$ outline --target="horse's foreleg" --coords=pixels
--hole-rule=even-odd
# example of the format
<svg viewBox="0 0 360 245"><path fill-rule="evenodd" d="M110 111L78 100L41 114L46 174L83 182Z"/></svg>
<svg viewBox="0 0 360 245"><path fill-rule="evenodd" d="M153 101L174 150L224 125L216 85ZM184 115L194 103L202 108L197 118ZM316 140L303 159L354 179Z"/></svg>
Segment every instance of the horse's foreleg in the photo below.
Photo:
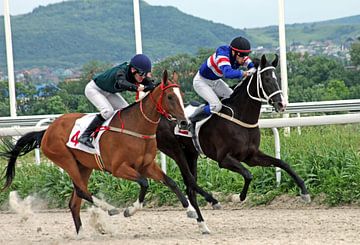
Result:
<svg viewBox="0 0 360 245"><path fill-rule="evenodd" d="M129 217L135 214L138 210L142 209L144 200L148 186L148 182L146 178L142 177L140 173L128 164L127 163L123 163L117 168L112 171L113 176L133 181L136 181L140 186L140 191L138 200L130 207L127 207L124 212L124 217ZM113 214L113 209L111 213L109 211L109 214Z"/></svg>
<svg viewBox="0 0 360 245"><path fill-rule="evenodd" d="M220 209L221 207L217 199L216 199L209 193L204 190L199 186L197 184L197 159L198 157L188 153L189 154L185 154L187 160L186 161L181 163L177 162L181 172L183 176L184 181L188 188L188 186L189 186L202 196L204 197L207 202L211 204L214 209ZM189 176L188 178L187 180L187 176ZM196 194L195 192L194 195Z"/></svg>
<svg viewBox="0 0 360 245"><path fill-rule="evenodd" d="M127 207L124 212L124 216L127 217L129 217L133 215L139 210L143 208L144 199L148 188L149 186L148 182L146 178L141 177L138 181L137 179L137 181L140 186L140 190L138 199L131 207Z"/></svg>
<svg viewBox="0 0 360 245"><path fill-rule="evenodd" d="M246 198L249 186L251 181L253 177L251 173L236 159L229 154L227 154L225 158L220 162L219 161L219 165L221 168L225 168L238 173L242 175L244 179L244 185L242 190L240 194L240 201L244 201Z"/></svg>
<svg viewBox="0 0 360 245"><path fill-rule="evenodd" d="M155 161L154 161L149 165L148 165L144 172L144 176L161 182L174 192L182 204L184 208L186 208L190 205L187 199L184 195L179 189L175 182L168 176L163 172Z"/></svg>
<svg viewBox="0 0 360 245"><path fill-rule="evenodd" d="M177 155L174 159L178 165L186 187L186 192L189 198L190 204L187 211L187 216L191 218L196 218L199 222L203 222L204 220L201 213L197 203L196 196L196 191L200 194L205 197L206 201L212 204L213 206L218 204L218 201L212 197L212 195L206 192L200 187L196 184L196 179L193 175L194 172L196 176L196 156L192 163L188 163L184 153ZM192 167L193 173L189 168ZM195 165L192 164L194 161Z"/></svg>
<svg viewBox="0 0 360 245"><path fill-rule="evenodd" d="M246 163L250 166L258 166L269 167L273 166L278 167L286 171L294 180L296 184L297 184L301 191L301 195L302 199L306 202L311 202L311 198L308 192L304 182L290 166L290 165L280 159L275 158L265 154L259 151L257 154L253 155L250 159L246 159Z"/></svg>

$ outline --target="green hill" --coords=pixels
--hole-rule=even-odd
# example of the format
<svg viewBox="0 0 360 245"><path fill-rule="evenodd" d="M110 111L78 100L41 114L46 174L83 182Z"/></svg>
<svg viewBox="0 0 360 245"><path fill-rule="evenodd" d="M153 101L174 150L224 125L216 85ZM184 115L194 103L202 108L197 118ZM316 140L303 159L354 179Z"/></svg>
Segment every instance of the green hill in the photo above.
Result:
<svg viewBox="0 0 360 245"><path fill-rule="evenodd" d="M57 66L72 66L82 64L92 60L100 60L112 62L117 62L129 59L135 52L133 16L133 8L132 1L124 0L78 0L76 1L68 1L43 7L36 8L32 13L12 17L13 45L16 67ZM156 59L183 52L195 52L201 47L209 47L229 42L234 35L241 35L245 32L221 24L217 24L193 16L187 15L172 7L155 7L141 1L142 34L143 40L143 52ZM4 40L4 33L0 32L0 38L1 42L0 47L5 47ZM4 65L4 60L1 60L1 65ZM0 24L3 26L3 19Z"/></svg>
<svg viewBox="0 0 360 245"><path fill-rule="evenodd" d="M53 67L68 67L79 66L91 60L98 60L115 63L129 59L135 52L133 17L133 8L132 1L126 0L73 0L36 8L30 13L12 17L13 45L15 65L16 69L46 66ZM235 35L245 35L251 40L254 46L277 46L278 30L276 26L241 30L185 14L173 7L152 6L141 0L142 35L143 39L143 52L147 54L153 59L158 59L180 53L195 53L200 48L214 48L218 45L229 43ZM296 24L287 26L287 39L305 43L314 40L322 40L329 39L337 41L345 40L349 36L354 38L360 35L360 16L307 24ZM4 32L0 31L0 53L5 54ZM1 55L0 70L5 68L5 55ZM1 17L0 26L4 26Z"/></svg>
<svg viewBox="0 0 360 245"><path fill-rule="evenodd" d="M313 41L325 41L329 40L335 43L340 44L344 42L350 38L355 39L360 35L360 15L354 16L325 21L309 23L296 24L286 25L286 35L287 43L297 42L305 45ZM253 41L264 46L278 46L278 26L270 26L261 28L247 29L246 32L249 36L253 37Z"/></svg>

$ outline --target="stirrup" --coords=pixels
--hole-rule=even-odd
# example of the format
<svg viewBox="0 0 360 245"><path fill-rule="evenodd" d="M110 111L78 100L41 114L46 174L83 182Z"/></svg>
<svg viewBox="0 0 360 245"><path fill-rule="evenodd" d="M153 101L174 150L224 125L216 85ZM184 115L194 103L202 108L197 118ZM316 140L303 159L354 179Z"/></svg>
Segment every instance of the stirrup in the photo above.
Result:
<svg viewBox="0 0 360 245"><path fill-rule="evenodd" d="M85 145L90 148L94 149L95 148L94 145L93 145L90 137L80 137L78 141L84 145Z"/></svg>

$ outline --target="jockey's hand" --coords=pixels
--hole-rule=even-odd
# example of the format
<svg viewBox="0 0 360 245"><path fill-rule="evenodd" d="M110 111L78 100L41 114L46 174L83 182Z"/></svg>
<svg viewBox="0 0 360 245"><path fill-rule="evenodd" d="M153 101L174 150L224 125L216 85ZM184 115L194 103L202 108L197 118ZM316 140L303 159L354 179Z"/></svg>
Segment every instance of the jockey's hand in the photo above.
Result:
<svg viewBox="0 0 360 245"><path fill-rule="evenodd" d="M248 72L248 76L251 75L255 74L256 72L256 68L254 67L250 69L246 72Z"/></svg>
<svg viewBox="0 0 360 245"><path fill-rule="evenodd" d="M249 76L248 71L243 71L242 80L244 80Z"/></svg>
<svg viewBox="0 0 360 245"><path fill-rule="evenodd" d="M152 91L155 87L156 86L152 83L148 83L150 84L146 85L143 91L145 92Z"/></svg>
<svg viewBox="0 0 360 245"><path fill-rule="evenodd" d="M251 76L256 72L256 68L252 68L248 70L243 72L243 79L244 79L249 76Z"/></svg>

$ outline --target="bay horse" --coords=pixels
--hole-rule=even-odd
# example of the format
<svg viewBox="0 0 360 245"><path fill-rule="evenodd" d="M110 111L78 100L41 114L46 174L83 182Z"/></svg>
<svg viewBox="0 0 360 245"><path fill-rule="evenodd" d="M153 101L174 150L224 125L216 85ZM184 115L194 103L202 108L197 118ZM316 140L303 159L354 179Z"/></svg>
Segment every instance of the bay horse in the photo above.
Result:
<svg viewBox="0 0 360 245"><path fill-rule="evenodd" d="M187 121L184 114L184 108L179 85L177 84L178 76L174 73L173 81L168 80L168 72L164 71L162 81L147 96L125 108L116 112L117 114L112 118L107 130L102 135L99 144L104 170L119 178L135 181L140 185L141 192L135 206L142 204L148 187L147 178L162 182L176 194L184 208L188 207L188 201L171 178L167 176L155 162L155 158L157 150L156 133L161 114L169 119L176 120L180 127L187 128ZM69 204L77 234L81 226L80 211L82 198L97 206L97 199L88 190L88 180L93 170L98 170L102 167L97 163L93 154L67 147L66 144L76 120L85 115L78 113L70 113L57 118L46 130L27 133L18 140L15 145L8 145L8 149L0 154L9 160L6 168L4 189L10 186L15 176L15 164L18 156L24 155L40 145L43 152L50 160L67 172L71 179L74 187Z"/></svg>
<svg viewBox="0 0 360 245"><path fill-rule="evenodd" d="M244 179L244 185L239 197L241 201L245 200L250 183L253 177L250 172L241 162L245 163L249 166L278 167L286 171L294 180L300 189L302 199L306 202L310 202L310 196L304 182L286 162L268 155L259 150L260 140L260 130L258 126L258 122L260 115L262 102L267 102L274 107L277 112L285 111L286 105L277 81L275 70L278 63L278 58L277 54L271 65L267 60L264 54L260 60L254 60L257 71L253 76L247 78L236 86L230 98L222 100L223 106L219 114L214 114L201 128L198 136L201 148L204 154L209 158L217 162L220 168L224 168L240 174ZM218 201L196 184L197 174L197 161L199 153L195 147L191 138L174 135L174 130L175 124L162 119L157 130L157 137L158 149L175 161L179 167L186 187L186 192L190 202L196 211L197 220L201 228L203 233L209 233L209 231L204 230L205 224L196 200L196 193L200 194L215 208L219 208Z"/></svg>

